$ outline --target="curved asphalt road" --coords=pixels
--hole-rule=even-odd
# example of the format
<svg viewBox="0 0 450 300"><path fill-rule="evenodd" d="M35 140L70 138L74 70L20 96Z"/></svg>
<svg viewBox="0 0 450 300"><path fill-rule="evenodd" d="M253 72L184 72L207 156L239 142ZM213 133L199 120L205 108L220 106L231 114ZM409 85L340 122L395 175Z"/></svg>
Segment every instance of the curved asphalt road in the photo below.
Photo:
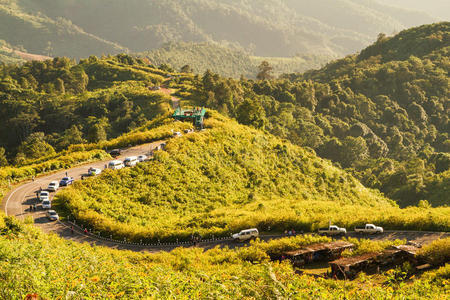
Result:
<svg viewBox="0 0 450 300"><path fill-rule="evenodd" d="M75 167L71 169L59 171L50 175L37 178L35 181L25 183L17 187L5 196L1 205L2 210L8 215L13 215L20 219L24 219L29 216L33 217L36 226L40 227L46 233L56 233L64 238L79 242L86 242L112 248L139 251L155 252L163 250L168 251L180 246L190 247L192 244L166 245L141 245L120 243L99 238L93 235L84 233L82 229L75 226L73 234L71 230L71 224L67 222L53 222L48 220L39 203L37 212L30 211L30 205L37 203L36 196L36 192L41 186L44 190L52 180L59 180L67 174L76 180L80 180L82 175L86 174L89 167L93 167L103 169L107 161L100 162L90 163ZM405 231L387 231L379 235L357 235L353 232L349 232L348 236L370 238L370 239L383 240L404 239L422 244L426 244L439 238L450 237L450 233ZM165 141L158 141L125 149L117 159L123 159L128 156L135 156L143 154L150 155L151 151ZM246 244L240 243L236 243L229 240L220 240L200 242L197 246L207 249L213 248L217 246L239 247ZM284 237L283 235L263 235L260 239L267 240Z"/></svg>

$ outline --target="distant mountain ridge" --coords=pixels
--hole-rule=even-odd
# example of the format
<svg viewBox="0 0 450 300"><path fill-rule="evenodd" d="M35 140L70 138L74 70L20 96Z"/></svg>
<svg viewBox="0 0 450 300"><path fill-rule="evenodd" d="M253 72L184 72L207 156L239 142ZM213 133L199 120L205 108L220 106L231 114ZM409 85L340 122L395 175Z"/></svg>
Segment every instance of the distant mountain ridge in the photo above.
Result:
<svg viewBox="0 0 450 300"><path fill-rule="evenodd" d="M258 67L262 61L268 61L273 68L273 75L276 76L287 73L302 72L312 69L316 69L321 67L335 57L324 55L309 55L290 57L267 57L253 56L243 50L219 45L220 44L207 42L197 43L189 43L181 42L179 43L170 43L160 48L145 52L135 54L135 56L147 58L152 64L157 65L167 64L176 70L180 70L184 66L188 65L194 73L201 74L208 70L219 74L226 77L239 78L241 75L247 78L255 78L258 72Z"/></svg>
<svg viewBox="0 0 450 300"><path fill-rule="evenodd" d="M28 0L1 0L0 5L0 32L3 39L14 46L22 45L28 52L50 56L86 57L90 55L113 54L121 52L140 52L158 48L169 42L210 42L235 44L258 56L289 56L309 54L340 56L354 52L370 44L379 32L391 33L415 25L437 21L426 13L388 6L372 0L320 0L312 2L305 0L257 0L253 1L231 0L168 0L164 1L146 0L115 1L99 0L61 0L57 1L49 0L32 1Z"/></svg>

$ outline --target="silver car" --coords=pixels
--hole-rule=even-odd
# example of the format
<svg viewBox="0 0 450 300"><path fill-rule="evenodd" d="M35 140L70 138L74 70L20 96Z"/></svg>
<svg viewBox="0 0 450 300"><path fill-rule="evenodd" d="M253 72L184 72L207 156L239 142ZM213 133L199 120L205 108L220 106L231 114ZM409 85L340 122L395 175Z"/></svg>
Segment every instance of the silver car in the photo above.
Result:
<svg viewBox="0 0 450 300"><path fill-rule="evenodd" d="M52 221L60 220L59 219L59 217L57 213L55 212L57 211L51 210L47 211L47 214L46 214L48 218Z"/></svg>

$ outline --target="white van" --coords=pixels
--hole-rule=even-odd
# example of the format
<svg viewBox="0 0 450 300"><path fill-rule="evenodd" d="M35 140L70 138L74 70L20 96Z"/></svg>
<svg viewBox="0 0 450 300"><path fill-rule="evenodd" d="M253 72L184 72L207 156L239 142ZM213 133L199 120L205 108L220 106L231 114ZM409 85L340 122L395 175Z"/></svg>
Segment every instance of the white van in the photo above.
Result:
<svg viewBox="0 0 450 300"><path fill-rule="evenodd" d="M108 167L108 168L114 170L118 170L124 168L124 166L123 162L118 160L116 160L109 162Z"/></svg>
<svg viewBox="0 0 450 300"><path fill-rule="evenodd" d="M130 167L134 166L139 163L139 161L137 157L135 156L131 156L133 157L127 157L124 161L124 165L128 167Z"/></svg>
<svg viewBox="0 0 450 300"><path fill-rule="evenodd" d="M258 229L254 228L251 229L249 229L243 230L238 233L232 235L232 238L236 241L244 241L259 237L259 233Z"/></svg>
<svg viewBox="0 0 450 300"><path fill-rule="evenodd" d="M59 186L59 182L57 181L52 181L48 186L47 190L50 191L56 192L58 190Z"/></svg>

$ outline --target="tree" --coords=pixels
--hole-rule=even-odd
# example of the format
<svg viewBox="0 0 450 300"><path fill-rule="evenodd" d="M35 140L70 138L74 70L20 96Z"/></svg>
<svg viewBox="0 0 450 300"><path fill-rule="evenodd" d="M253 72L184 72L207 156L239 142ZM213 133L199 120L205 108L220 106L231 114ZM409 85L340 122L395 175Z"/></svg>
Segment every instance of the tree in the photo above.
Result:
<svg viewBox="0 0 450 300"><path fill-rule="evenodd" d="M1 147L0 148L0 167L7 166L8 164L8 163L5 153L5 149Z"/></svg>
<svg viewBox="0 0 450 300"><path fill-rule="evenodd" d="M272 78L271 71L272 73L273 67L270 66L269 62L265 61L262 61L258 68L259 69L259 73L257 75L257 79L260 80L268 80Z"/></svg>
<svg viewBox="0 0 450 300"><path fill-rule="evenodd" d="M192 73L193 71L191 67L189 66L191 65L184 65L180 70L181 73Z"/></svg>
<svg viewBox="0 0 450 300"><path fill-rule="evenodd" d="M245 99L243 103L237 107L237 120L242 124L248 125L252 126L256 128L260 128L264 129L267 122L267 120L265 116L265 112L259 101L253 101L249 99Z"/></svg>
<svg viewBox="0 0 450 300"><path fill-rule="evenodd" d="M365 141L362 137L356 137L349 136L344 139L342 143L342 147L340 150L340 155L341 157L340 162L343 167L349 167L353 165L353 163L367 159L369 156L369 151Z"/></svg>
<svg viewBox="0 0 450 300"><path fill-rule="evenodd" d="M46 142L44 132L35 132L28 136L25 140L19 147L19 154L23 154L26 158L31 159L35 159L55 153L54 148Z"/></svg>
<svg viewBox="0 0 450 300"><path fill-rule="evenodd" d="M81 144L86 142L86 140L82 138L82 133L77 125L72 125L69 129L65 130L61 141L58 146L62 148L66 148L69 146L73 144Z"/></svg>

